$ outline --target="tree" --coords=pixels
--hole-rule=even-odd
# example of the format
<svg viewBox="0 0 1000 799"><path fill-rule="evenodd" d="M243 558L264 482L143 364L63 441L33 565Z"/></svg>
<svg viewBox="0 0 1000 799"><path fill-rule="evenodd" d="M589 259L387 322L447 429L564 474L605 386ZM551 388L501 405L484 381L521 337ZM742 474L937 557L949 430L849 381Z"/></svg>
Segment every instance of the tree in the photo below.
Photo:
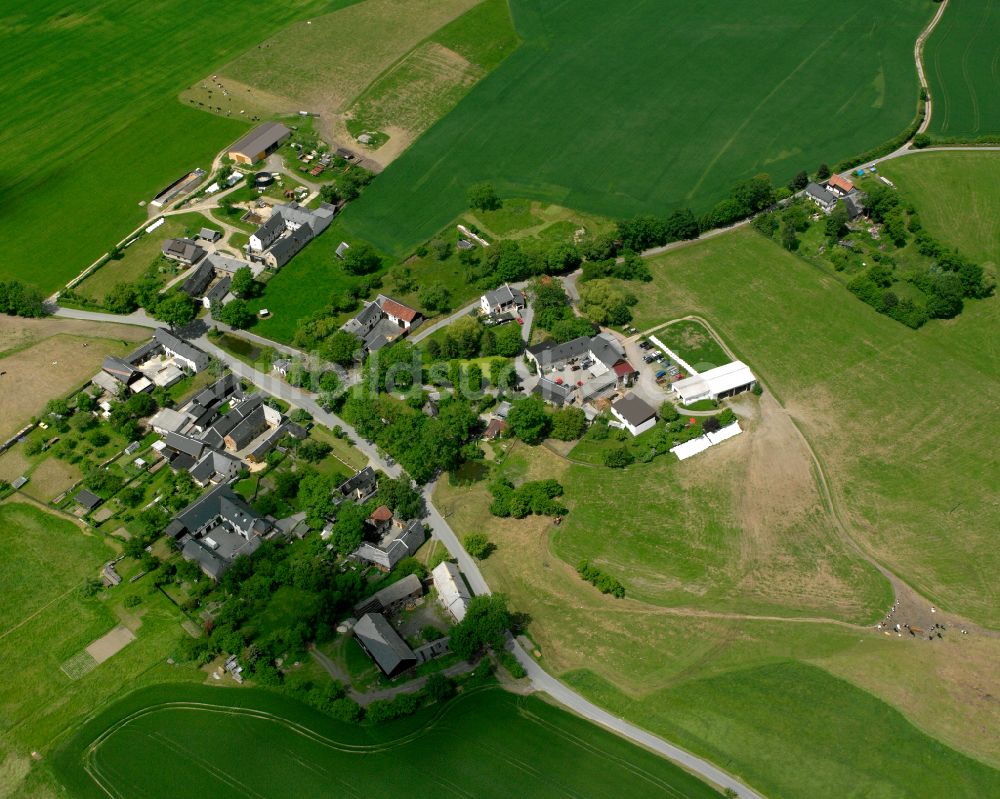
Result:
<svg viewBox="0 0 1000 799"><path fill-rule="evenodd" d="M219 321L235 329L245 329L250 326L255 320L255 314L249 307L246 301L242 299L232 299L229 303L216 308L213 313L213 317Z"/></svg>
<svg viewBox="0 0 1000 799"><path fill-rule="evenodd" d="M517 383L517 376L515 367L508 361L501 359L494 359L490 361L489 381L491 385L501 391L505 391L513 389Z"/></svg>
<svg viewBox="0 0 1000 799"><path fill-rule="evenodd" d="M188 295L178 291L170 294L157 304L153 313L157 318L167 323L170 328L182 327L188 324L195 318L196 310L193 300Z"/></svg>
<svg viewBox="0 0 1000 799"><path fill-rule="evenodd" d="M664 401L661 405L659 411L659 417L668 423L672 422L678 419L680 415L671 401Z"/></svg>
<svg viewBox="0 0 1000 799"><path fill-rule="evenodd" d="M323 358L345 367L350 366L354 363L356 355L359 351L360 343L357 337L347 331L339 330L324 339L320 347L320 351Z"/></svg>
<svg viewBox="0 0 1000 799"><path fill-rule="evenodd" d="M498 651L502 649L513 622L506 595L499 593L485 595L474 596L469 602L464 619L452 629L450 637L450 647L452 652L465 659L470 659L487 645Z"/></svg>
<svg viewBox="0 0 1000 799"><path fill-rule="evenodd" d="M594 333L594 328L592 323L586 319L581 317L571 316L571 317L557 321L549 329L554 340L561 343L569 341L582 336L592 336Z"/></svg>
<svg viewBox="0 0 1000 799"><path fill-rule="evenodd" d="M430 700L437 703L442 703L455 696L456 690L454 681L439 672L436 672L429 675L425 684L424 690Z"/></svg>
<svg viewBox="0 0 1000 799"><path fill-rule="evenodd" d="M134 285L124 282L120 282L115 284L105 296L102 304L109 312L119 314L127 314L132 312L139 308Z"/></svg>
<svg viewBox="0 0 1000 799"><path fill-rule="evenodd" d="M425 309L432 312L445 311L450 310L451 304L451 295L447 288L439 283L434 283L425 286L421 289L418 296L421 306Z"/></svg>
<svg viewBox="0 0 1000 799"><path fill-rule="evenodd" d="M497 327L487 332L492 332L494 355L509 358L517 356L522 352L524 345L520 325L509 323Z"/></svg>
<svg viewBox="0 0 1000 799"><path fill-rule="evenodd" d="M631 320L631 312L629 306L634 305L637 299L616 286L612 281L602 279L588 282L580 286L580 308L591 319L598 324L604 325L613 324L624 324Z"/></svg>
<svg viewBox="0 0 1000 799"><path fill-rule="evenodd" d="M507 420L512 433L526 443L532 445L540 443L547 436L550 420L543 402L539 397L533 395L528 397L519 398L513 402Z"/></svg>
<svg viewBox="0 0 1000 799"><path fill-rule="evenodd" d="M788 185L788 188L795 192L805 189L809 182L809 178L806 171L802 170L792 179Z"/></svg>
<svg viewBox="0 0 1000 799"><path fill-rule="evenodd" d="M795 251L799 245L799 241L796 234L796 228L787 220L781 224L781 243L784 248L789 251Z"/></svg>
<svg viewBox="0 0 1000 799"><path fill-rule="evenodd" d="M495 545L491 543L485 534L481 533L472 533L465 536L463 540L464 547L469 554L478 560L484 560L494 551Z"/></svg>
<svg viewBox="0 0 1000 799"><path fill-rule="evenodd" d="M233 275L230 288L235 295L242 299L247 299L256 296L260 285L254 278L251 269L247 266L238 268Z"/></svg>
<svg viewBox="0 0 1000 799"><path fill-rule="evenodd" d="M446 338L447 346L452 357L467 359L478 355L483 329L482 325L474 318L470 316L463 316L447 327Z"/></svg>
<svg viewBox="0 0 1000 799"><path fill-rule="evenodd" d="M556 439L567 441L575 440L581 437L586 429L586 417L582 409L574 407L566 407L554 411L551 415L551 436Z"/></svg>
<svg viewBox="0 0 1000 799"><path fill-rule="evenodd" d="M899 206L899 196L892 188L880 183L876 183L867 190L865 201L866 212L873 221L881 223Z"/></svg>
<svg viewBox="0 0 1000 799"><path fill-rule="evenodd" d="M634 462L635 459L628 447L624 446L618 448L606 451L604 454L603 459L605 466L613 468L623 468Z"/></svg>
<svg viewBox="0 0 1000 799"><path fill-rule="evenodd" d="M828 239L832 241L836 241L840 239L847 230L847 223L849 219L849 215L845 204L841 199L826 218L825 231Z"/></svg>
<svg viewBox="0 0 1000 799"><path fill-rule="evenodd" d="M344 270L355 275L369 274L378 270L382 267L382 259L371 245L366 242L360 242L350 247L346 252L343 259Z"/></svg>
<svg viewBox="0 0 1000 799"><path fill-rule="evenodd" d="M469 207L476 210L497 210L502 207L502 202L491 182L480 182L471 185L468 190L468 199Z"/></svg>
<svg viewBox="0 0 1000 799"><path fill-rule="evenodd" d="M820 180L825 180L831 177L831 172L830 167L826 163L822 163L818 168L817 173L817 178Z"/></svg>
<svg viewBox="0 0 1000 799"><path fill-rule="evenodd" d="M389 507L397 518L404 519L416 519L421 518L427 513L423 497L413 486L410 479L405 473L396 478L382 476L379 481L378 490L379 501Z"/></svg>
<svg viewBox="0 0 1000 799"><path fill-rule="evenodd" d="M0 313L25 317L37 317L44 316L46 312L41 294L34 288L26 286L15 280L0 283Z"/></svg>

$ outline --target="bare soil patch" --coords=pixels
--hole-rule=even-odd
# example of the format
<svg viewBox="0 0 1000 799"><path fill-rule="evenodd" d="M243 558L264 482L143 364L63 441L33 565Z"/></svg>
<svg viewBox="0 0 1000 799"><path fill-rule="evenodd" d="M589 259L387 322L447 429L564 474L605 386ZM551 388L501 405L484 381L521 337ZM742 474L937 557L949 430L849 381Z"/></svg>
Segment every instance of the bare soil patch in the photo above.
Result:
<svg viewBox="0 0 1000 799"><path fill-rule="evenodd" d="M120 651L135 639L135 635L127 627L117 626L106 634L89 645L85 650L99 665Z"/></svg>
<svg viewBox="0 0 1000 799"><path fill-rule="evenodd" d="M25 344L30 344L0 359L0 395L0 408L4 409L0 421L0 436L10 435L19 429L41 410L47 400L63 395L83 385L98 370L105 356L126 354L132 348L132 344L147 337L149 332L124 326L114 326L115 339L69 333L57 332L58 328L49 327L45 329L47 337L37 325L31 324L26 327L27 332L11 333ZM60 325L62 320L17 320L23 322L38 322ZM110 326L101 326L106 333ZM70 330L77 324L70 322Z"/></svg>

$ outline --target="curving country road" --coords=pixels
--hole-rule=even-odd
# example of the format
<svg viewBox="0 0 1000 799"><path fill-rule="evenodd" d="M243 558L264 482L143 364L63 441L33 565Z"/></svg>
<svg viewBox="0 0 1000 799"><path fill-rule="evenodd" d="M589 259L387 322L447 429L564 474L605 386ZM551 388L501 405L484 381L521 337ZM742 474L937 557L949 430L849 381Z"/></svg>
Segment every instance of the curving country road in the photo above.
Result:
<svg viewBox="0 0 1000 799"><path fill-rule="evenodd" d="M674 762L717 786L734 790L741 799L765 799L762 795L712 764L604 710L571 689L549 674L511 637L506 646L523 666L534 688L548 694L574 712ZM312 394L261 372L237 359L215 345L204 335L191 341L226 365L234 374L253 383L263 390L311 413L316 420L327 427L340 426L353 440L356 447L366 455L372 465L395 477L402 471L398 464L388 465L373 445L367 443L345 420L320 408ZM432 502L436 480L427 484L422 490L427 506L429 527L457 562L473 592L478 595L492 593L475 560L467 553L447 521ZM126 316L59 307L52 314L57 317L146 326L153 328L163 325L140 311Z"/></svg>

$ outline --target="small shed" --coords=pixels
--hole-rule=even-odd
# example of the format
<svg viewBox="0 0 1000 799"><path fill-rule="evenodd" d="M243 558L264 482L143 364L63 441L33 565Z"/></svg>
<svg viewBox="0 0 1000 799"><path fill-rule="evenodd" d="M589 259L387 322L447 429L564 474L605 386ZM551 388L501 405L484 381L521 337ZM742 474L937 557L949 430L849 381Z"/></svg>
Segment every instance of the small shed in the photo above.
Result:
<svg viewBox="0 0 1000 799"><path fill-rule="evenodd" d="M75 495L74 500L81 507L89 511L94 509L100 505L103 500L91 491L84 489Z"/></svg>

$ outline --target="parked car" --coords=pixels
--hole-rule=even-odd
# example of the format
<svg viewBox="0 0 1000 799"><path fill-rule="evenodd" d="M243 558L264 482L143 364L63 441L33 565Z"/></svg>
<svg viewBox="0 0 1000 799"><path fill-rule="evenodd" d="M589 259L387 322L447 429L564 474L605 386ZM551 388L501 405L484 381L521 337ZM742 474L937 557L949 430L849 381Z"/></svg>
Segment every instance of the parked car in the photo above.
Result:
<svg viewBox="0 0 1000 799"><path fill-rule="evenodd" d="M639 343L639 347L644 350L650 349L652 345L648 340L644 340Z"/></svg>

